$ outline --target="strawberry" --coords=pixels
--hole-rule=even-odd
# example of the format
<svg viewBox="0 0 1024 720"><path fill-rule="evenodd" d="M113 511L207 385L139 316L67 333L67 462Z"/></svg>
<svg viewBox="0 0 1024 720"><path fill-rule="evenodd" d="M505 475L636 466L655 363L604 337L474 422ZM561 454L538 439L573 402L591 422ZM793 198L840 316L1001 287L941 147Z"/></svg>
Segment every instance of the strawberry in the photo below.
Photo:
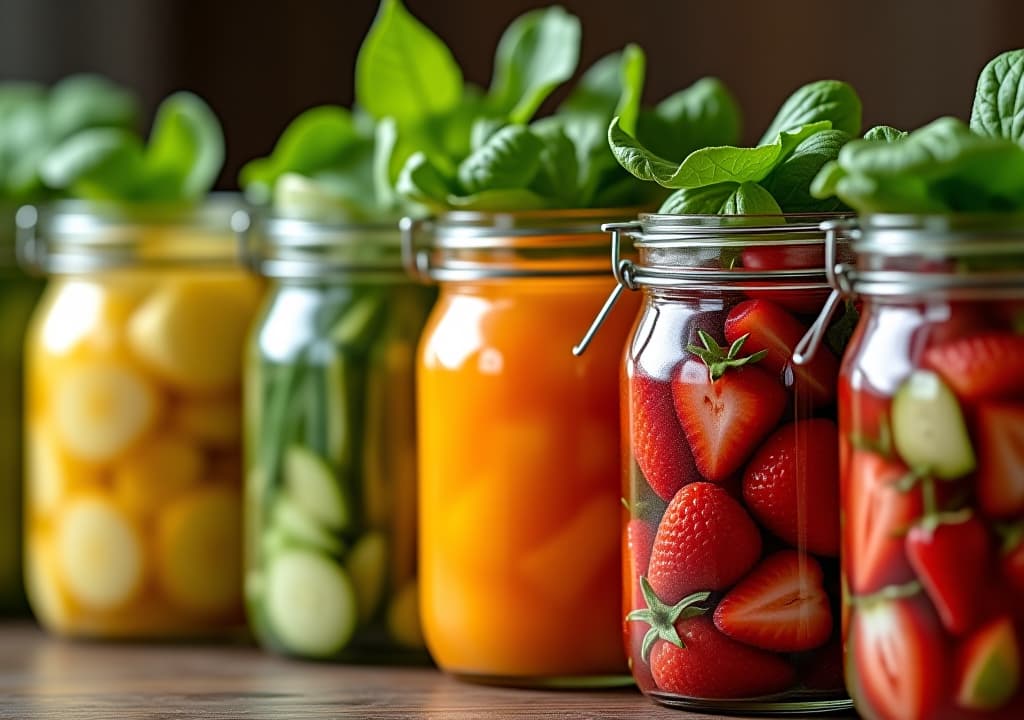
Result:
<svg viewBox="0 0 1024 720"><path fill-rule="evenodd" d="M991 517L1012 518L1024 512L1024 406L999 403L982 403L977 410L975 432L978 444L976 485L979 504L983 512Z"/></svg>
<svg viewBox="0 0 1024 720"><path fill-rule="evenodd" d="M799 652L822 646L831 634L833 623L829 600L822 585L823 573L815 558L790 550L784 550L767 557L722 599L714 612L714 624L721 632L738 641L764 649L780 652Z"/></svg>
<svg viewBox="0 0 1024 720"><path fill-rule="evenodd" d="M843 646L840 638L836 636L825 645L807 656L802 662L803 685L812 690L828 690L839 691L845 689L843 665Z"/></svg>
<svg viewBox="0 0 1024 720"><path fill-rule="evenodd" d="M643 640L642 660L648 663L655 683L662 691L691 697L713 699L751 698L780 692L790 687L795 679L794 669L778 655L744 645L719 632L706 614L708 610L698 604L708 601L709 592L696 593L671 606L663 602L644 578L643 591L649 609L632 612L627 619L647 623L650 627Z"/></svg>
<svg viewBox="0 0 1024 720"><path fill-rule="evenodd" d="M968 638L957 651L955 694L958 706L969 709L990 712L1005 707L1015 695L1020 685L1021 658L1013 621L1010 616L1002 616L992 621ZM1015 712L1005 717L1020 717Z"/></svg>
<svg viewBox="0 0 1024 720"><path fill-rule="evenodd" d="M935 514L930 509L923 520L911 528L906 537L906 552L908 559L937 611L944 627L953 635L962 635L973 628L979 613L979 601L983 593L984 582L989 572L991 545L987 529L975 515L968 510L955 513ZM933 481L928 478L925 482L925 506L934 505L934 499L928 498L935 493L929 487Z"/></svg>
<svg viewBox="0 0 1024 720"><path fill-rule="evenodd" d="M664 500L668 502L683 484L700 479L695 467L693 457L674 408L670 383L653 379L636 368L629 379L629 401L630 433L633 456L652 490Z"/></svg>
<svg viewBox="0 0 1024 720"><path fill-rule="evenodd" d="M939 373L963 402L1001 398L1006 396L1024 392L1024 335L990 332L984 332L932 347L923 352L922 365Z"/></svg>
<svg viewBox="0 0 1024 720"><path fill-rule="evenodd" d="M855 674L855 686L864 696L856 698L858 710L867 717L883 720L912 720L932 718L939 705L946 681L946 649L941 639L942 631L931 610L920 596L906 597L884 597L885 593L874 599L861 598L852 618L847 652ZM888 590L916 590L916 584Z"/></svg>
<svg viewBox="0 0 1024 720"><path fill-rule="evenodd" d="M664 514L657 530L648 568L648 579L655 592L665 602L671 604L698 590L723 590L730 587L753 567L761 554L761 539L758 529L744 508L717 484L698 482L684 486L671 501Z"/></svg>
<svg viewBox="0 0 1024 720"><path fill-rule="evenodd" d="M1009 585L1016 593L1020 599L1024 599L1024 523L1018 523L1001 530L1003 537L1003 545L1000 563L1002 575Z"/></svg>
<svg viewBox="0 0 1024 720"><path fill-rule="evenodd" d="M808 245L798 246L785 243L766 243L762 245L745 248L741 254L741 263L746 270L756 271L798 269L822 269L825 265L824 248L820 245ZM757 289L745 290L745 294L751 298L768 300L798 314L817 314L825 303L830 291L826 288L818 290L765 290Z"/></svg>
<svg viewBox="0 0 1024 720"><path fill-rule="evenodd" d="M650 525L644 520L639 518L633 518L626 524L623 559L624 563L624 574L627 579L630 590L631 605L627 610L645 607L640 589L639 577L646 575L654 539L654 532Z"/></svg>
<svg viewBox="0 0 1024 720"><path fill-rule="evenodd" d="M697 468L706 479L715 482L724 480L741 467L752 451L779 420L786 406L787 396L781 384L767 372L751 365L765 357L767 352L763 351L744 357L738 356L746 337L737 338L727 350L719 346L709 334L699 331L704 348L690 345L688 349L699 358L684 360L674 378L672 391L676 412L692 451Z"/></svg>
<svg viewBox="0 0 1024 720"><path fill-rule="evenodd" d="M746 300L732 308L726 320L724 330L727 341L732 342L743 336L749 336L745 345L748 352L766 351L762 366L780 377L788 385L793 384L798 397L807 396L814 407L828 406L834 400L839 366L837 359L825 344L820 346L808 365L796 366L792 361L793 351L807 331L807 327L784 309L768 300Z"/></svg>
<svg viewBox="0 0 1024 720"><path fill-rule="evenodd" d="M743 497L748 508L763 526L794 547L821 555L834 556L839 555L839 448L837 428L831 420L816 418L783 425L770 436L757 451L746 468L743 484Z"/></svg>
<svg viewBox="0 0 1024 720"><path fill-rule="evenodd" d="M846 512L843 531L845 572L852 592L858 594L872 593L888 585L908 582L915 577L906 557L904 536L923 513L923 504L919 485L906 482L913 477L906 466L871 452L855 449L850 456L849 467L843 478Z"/></svg>

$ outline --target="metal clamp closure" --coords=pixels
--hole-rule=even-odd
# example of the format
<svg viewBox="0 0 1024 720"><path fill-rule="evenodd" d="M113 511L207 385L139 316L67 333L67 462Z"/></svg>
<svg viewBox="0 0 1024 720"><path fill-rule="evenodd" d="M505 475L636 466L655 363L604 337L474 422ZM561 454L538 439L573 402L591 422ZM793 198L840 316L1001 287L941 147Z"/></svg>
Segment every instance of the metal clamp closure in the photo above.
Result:
<svg viewBox="0 0 1024 720"><path fill-rule="evenodd" d="M410 217L403 217L399 223L401 238L401 253L402 263L407 273L420 282L430 282L430 268L429 251L417 245L417 238L419 234L430 231L433 227L433 222L426 219L418 219Z"/></svg>
<svg viewBox="0 0 1024 720"><path fill-rule="evenodd" d="M642 226L636 221L624 223L608 223L601 226L602 231L611 233L611 260L613 274L616 280L615 286L580 342L572 348L573 355L578 357L582 355L607 318L625 288L635 291L638 287L635 282L636 274L636 266L630 259L621 257L622 233L633 235L641 231Z"/></svg>

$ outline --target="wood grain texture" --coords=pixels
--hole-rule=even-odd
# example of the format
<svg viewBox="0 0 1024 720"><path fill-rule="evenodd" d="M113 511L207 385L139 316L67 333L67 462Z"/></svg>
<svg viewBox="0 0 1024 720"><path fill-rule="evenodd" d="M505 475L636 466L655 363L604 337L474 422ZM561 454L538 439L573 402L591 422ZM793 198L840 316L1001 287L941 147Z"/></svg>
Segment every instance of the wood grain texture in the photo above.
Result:
<svg viewBox="0 0 1024 720"><path fill-rule="evenodd" d="M679 712L654 705L635 691L623 690L590 692L538 691L488 687L460 682L432 669L346 666L295 661L264 654L247 646L196 646L71 642L48 637L29 623L0 623L0 719L109 720L212 718L258 720L330 718L359 718L363 720L421 718L452 720L530 718L537 720L662 720L709 720L712 716Z"/></svg>

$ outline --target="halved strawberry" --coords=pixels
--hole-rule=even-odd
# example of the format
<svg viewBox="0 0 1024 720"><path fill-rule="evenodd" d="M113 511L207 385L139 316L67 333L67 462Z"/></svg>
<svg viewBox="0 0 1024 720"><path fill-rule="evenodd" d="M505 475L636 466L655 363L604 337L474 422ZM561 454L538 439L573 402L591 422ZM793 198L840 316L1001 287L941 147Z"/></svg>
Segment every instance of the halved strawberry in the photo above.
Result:
<svg viewBox="0 0 1024 720"><path fill-rule="evenodd" d="M763 649L784 652L806 651L823 645L831 634L833 621L828 597L822 585L823 575L821 568L813 557L790 550L784 550L767 557L723 598L713 614L716 627L731 638Z"/></svg>
<svg viewBox="0 0 1024 720"><path fill-rule="evenodd" d="M1024 392L1024 336L1005 333L987 332L970 336L932 347L925 351L922 358L922 365L939 373L961 400L970 401L1001 398Z"/></svg>
<svg viewBox="0 0 1024 720"><path fill-rule="evenodd" d="M856 698L859 711L866 716L886 720L923 720L934 717L947 683L946 649L942 640L942 630L927 603L918 595L913 597L881 598L869 601L863 599L852 616L848 650L855 676L851 688L855 687L865 696Z"/></svg>
<svg viewBox="0 0 1024 720"><path fill-rule="evenodd" d="M792 361L793 351L807 331L807 327L781 307L766 300L747 300L733 307L725 323L725 337L730 343L748 334L745 349L749 352L767 351L761 366L780 376L787 385L793 384L798 397L807 396L814 407L828 406L834 399L839 367L839 363L827 346L821 345L808 365L797 366Z"/></svg>
<svg viewBox="0 0 1024 720"><path fill-rule="evenodd" d="M843 528L844 566L851 591L856 594L874 593L887 585L906 583L915 577L905 553L905 535L923 513L923 505L919 486L902 487L901 482L907 478L910 472L906 466L871 452L855 449L850 456L849 468L842 478L846 512Z"/></svg>
<svg viewBox="0 0 1024 720"><path fill-rule="evenodd" d="M650 584L661 600L672 605L695 591L722 590L729 588L752 568L760 556L762 544L758 529L744 508L720 486L705 481L687 485L680 489L667 508L657 530L647 572Z"/></svg>
<svg viewBox="0 0 1024 720"><path fill-rule="evenodd" d="M839 522L839 448L837 427L830 419L814 418L784 425L774 432L758 449L748 464L744 475L743 496L747 506L762 525L794 547L821 555L838 556L840 543Z"/></svg>
<svg viewBox="0 0 1024 720"><path fill-rule="evenodd" d="M945 515L927 515L924 520L911 528L906 537L906 551L908 559L934 605L945 628L954 635L962 635L973 628L979 613L985 580L988 576L991 562L991 543L987 529L970 510ZM934 482L928 479L923 482Z"/></svg>
<svg viewBox="0 0 1024 720"><path fill-rule="evenodd" d="M992 712L1006 706L1017 692L1020 686L1020 652L1012 618L1007 615L993 620L973 635L958 649L957 656L956 700L959 706L971 710Z"/></svg>
<svg viewBox="0 0 1024 720"><path fill-rule="evenodd" d="M683 484L701 479L695 468L693 457L674 408L671 383L650 378L638 366L629 378L629 417L632 452L636 462L651 488L660 497L668 502Z"/></svg>
<svg viewBox="0 0 1024 720"><path fill-rule="evenodd" d="M991 517L1010 518L1018 516L1024 511L1024 406L1000 403L983 403L977 408L975 433L978 446L978 467L976 477L976 485L979 503L983 512Z"/></svg>
<svg viewBox="0 0 1024 720"><path fill-rule="evenodd" d="M728 349L720 347L707 333L700 332L704 348L691 345L688 349L700 358L684 360L673 379L672 391L676 412L692 451L696 467L705 478L711 481L723 481L742 466L756 446L778 422L786 406L786 393L779 381L766 372L749 364L763 359L767 353L761 352L745 357L738 356L746 338L738 338Z"/></svg>

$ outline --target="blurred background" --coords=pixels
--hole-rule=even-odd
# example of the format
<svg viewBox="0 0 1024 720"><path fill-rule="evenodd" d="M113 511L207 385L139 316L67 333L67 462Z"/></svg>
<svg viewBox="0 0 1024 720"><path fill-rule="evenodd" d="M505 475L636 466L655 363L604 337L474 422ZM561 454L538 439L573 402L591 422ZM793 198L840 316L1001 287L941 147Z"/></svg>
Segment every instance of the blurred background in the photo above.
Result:
<svg viewBox="0 0 1024 720"><path fill-rule="evenodd" d="M746 139L755 141L784 97L806 81L827 77L851 81L863 97L866 125L885 123L911 129L945 113L968 118L977 72L998 51L1024 46L1024 4L1018 0L787 0L783 2L679 0L562 0L563 4L583 21L583 66L631 41L643 45L648 57L647 101L655 101L705 75L718 75L734 90L744 110ZM105 74L141 93L148 117L159 100L174 89L192 89L205 97L222 119L228 140L228 160L218 186L232 188L238 168L249 158L266 154L291 117L319 103L352 103L355 54L377 10L375 0L0 0L0 78L52 82L72 72L93 71ZM447 42L472 82L488 84L495 44L506 23L525 10L550 4L541 0L405 0L408 7Z"/></svg>

